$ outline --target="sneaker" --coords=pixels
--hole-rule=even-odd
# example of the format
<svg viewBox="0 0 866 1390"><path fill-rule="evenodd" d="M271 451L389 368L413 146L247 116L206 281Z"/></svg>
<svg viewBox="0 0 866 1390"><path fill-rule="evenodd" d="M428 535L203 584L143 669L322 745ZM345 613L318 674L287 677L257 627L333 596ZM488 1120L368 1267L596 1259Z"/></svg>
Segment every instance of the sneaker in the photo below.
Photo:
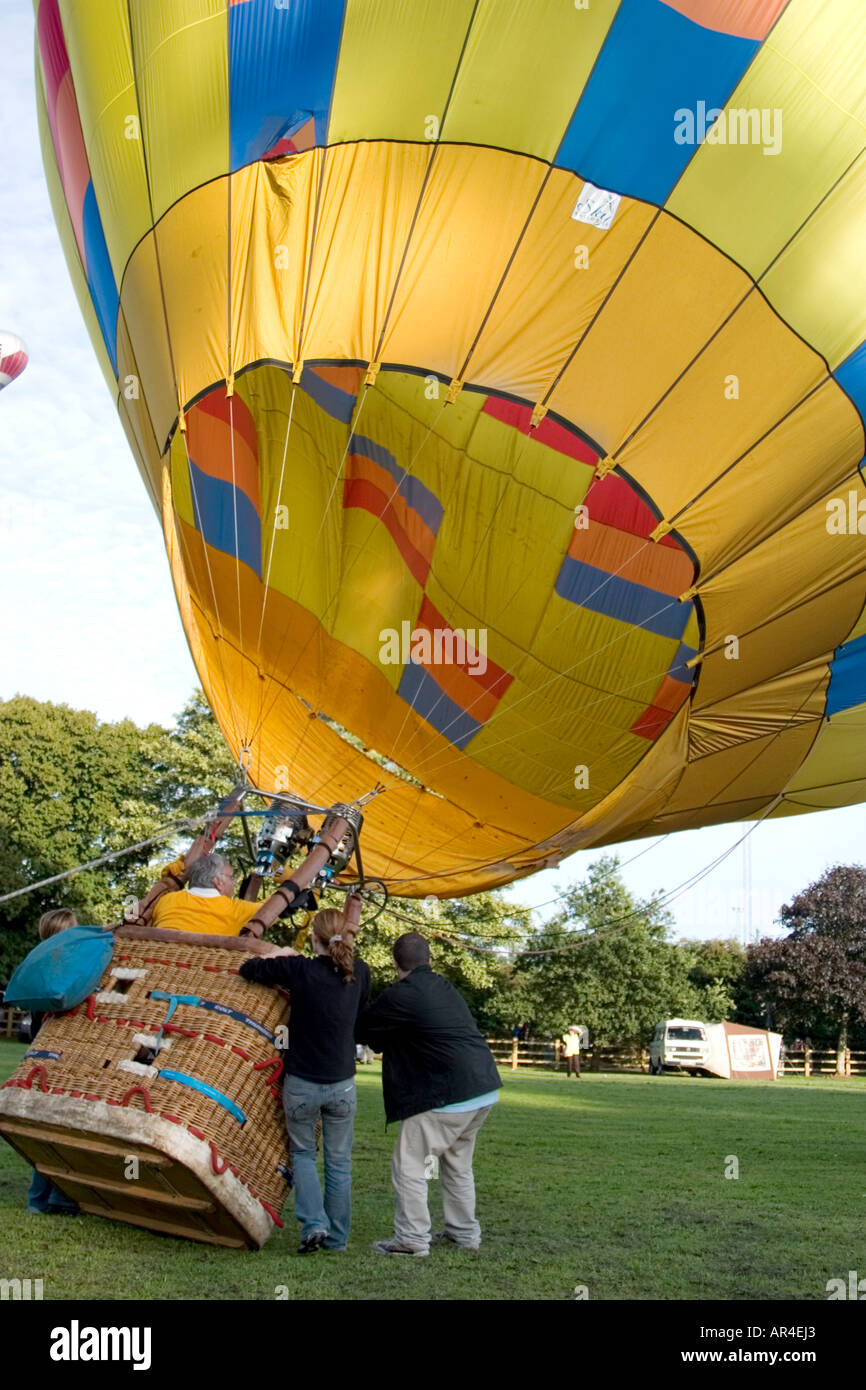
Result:
<svg viewBox="0 0 866 1390"><path fill-rule="evenodd" d="M424 1249L417 1249L404 1245L396 1238L374 1242L371 1249L376 1253L386 1255L402 1255L418 1257L426 1257L429 1252Z"/></svg>
<svg viewBox="0 0 866 1390"><path fill-rule="evenodd" d="M452 1245L458 1248L474 1251L478 1250L481 1246L457 1241L454 1237L445 1232L436 1233L431 1236L431 1245Z"/></svg>
<svg viewBox="0 0 866 1390"><path fill-rule="evenodd" d="M297 1250L299 1254L304 1254L313 1252L321 1248L328 1235L328 1232L320 1230L314 1231L302 1239Z"/></svg>

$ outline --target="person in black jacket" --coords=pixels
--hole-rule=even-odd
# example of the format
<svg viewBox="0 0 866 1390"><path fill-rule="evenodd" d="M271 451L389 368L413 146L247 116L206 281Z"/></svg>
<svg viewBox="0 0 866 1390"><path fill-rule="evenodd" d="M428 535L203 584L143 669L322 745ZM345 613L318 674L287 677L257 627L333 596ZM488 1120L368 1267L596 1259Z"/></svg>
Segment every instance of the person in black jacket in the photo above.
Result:
<svg viewBox="0 0 866 1390"><path fill-rule="evenodd" d="M354 1032L357 1016L370 997L370 971L366 963L353 957L353 938L358 929L361 898L349 897L345 913L326 908L315 915L312 926L313 959L305 958L290 948L274 949L269 955L249 957L240 967L240 976L251 982L287 987L291 1001L289 1047L286 1055L283 1103L293 1163L296 1217L301 1225L300 1254L323 1248L335 1251L346 1249L351 1220L351 1152L356 1101ZM321 1113L326 1192L323 1200L316 1167L316 1121Z"/></svg>
<svg viewBox="0 0 866 1390"><path fill-rule="evenodd" d="M476 1136L497 1098L501 1082L492 1054L460 994L448 981L431 970L428 944L420 934L411 931L397 939L392 950L399 982L387 988L359 1018L355 1037L383 1053L383 1095L387 1122L402 1121L392 1160L392 1177L396 1193L394 1238L374 1243L373 1250L380 1254L426 1256L431 1244L451 1243L471 1250L480 1247L481 1229L475 1214L475 1192L472 1165ZM427 1197L429 1179L440 1177L445 1231L432 1237Z"/></svg>

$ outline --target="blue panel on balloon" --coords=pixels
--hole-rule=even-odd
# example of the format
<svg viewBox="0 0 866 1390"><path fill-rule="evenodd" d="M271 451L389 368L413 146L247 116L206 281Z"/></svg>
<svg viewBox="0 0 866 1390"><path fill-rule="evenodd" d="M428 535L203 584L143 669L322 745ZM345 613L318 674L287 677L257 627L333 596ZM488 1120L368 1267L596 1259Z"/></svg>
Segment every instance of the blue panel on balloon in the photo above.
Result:
<svg viewBox="0 0 866 1390"><path fill-rule="evenodd" d="M315 127L315 146L324 145L343 22L344 0L236 0L229 10L231 166L234 170L263 157L312 119Z"/></svg>
<svg viewBox="0 0 866 1390"><path fill-rule="evenodd" d="M427 722L462 751L482 726L445 693L425 668L410 661L405 668L398 689L398 694Z"/></svg>
<svg viewBox="0 0 866 1390"><path fill-rule="evenodd" d="M694 605L604 571L566 555L554 588L558 595L579 606L664 637L680 639L692 613Z"/></svg>
<svg viewBox="0 0 866 1390"><path fill-rule="evenodd" d="M677 143L678 111L689 110L697 114L699 101L705 111L723 108L759 46L758 42L709 30L691 21L658 0L623 0L558 152L555 164L572 170L599 187L662 205L696 150L696 144Z"/></svg>
<svg viewBox="0 0 866 1390"><path fill-rule="evenodd" d="M261 521L248 497L240 488L206 473L189 458L189 469L195 524L207 544L239 560L251 569L261 578Z"/></svg>
<svg viewBox="0 0 866 1390"><path fill-rule="evenodd" d="M83 231L88 287L114 372L117 373L116 350L116 340L119 299L117 287L108 252L92 181L87 186L83 207Z"/></svg>
<svg viewBox="0 0 866 1390"><path fill-rule="evenodd" d="M866 634L839 647L831 664L831 675L826 704L826 714L830 715L866 702Z"/></svg>
<svg viewBox="0 0 866 1390"><path fill-rule="evenodd" d="M864 343L841 364L837 367L834 373L835 378L851 399L859 412L862 421L866 424L866 343Z"/></svg>

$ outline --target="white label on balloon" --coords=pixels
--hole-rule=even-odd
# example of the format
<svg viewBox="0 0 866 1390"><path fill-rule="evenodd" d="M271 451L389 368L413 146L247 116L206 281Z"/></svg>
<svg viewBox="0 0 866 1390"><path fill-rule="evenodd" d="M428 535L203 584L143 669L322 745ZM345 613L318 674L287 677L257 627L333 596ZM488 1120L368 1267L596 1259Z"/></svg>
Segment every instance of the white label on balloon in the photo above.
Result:
<svg viewBox="0 0 866 1390"><path fill-rule="evenodd" d="M609 229L618 209L622 196L597 187L586 181L582 188L572 215L573 219L592 225L601 230Z"/></svg>

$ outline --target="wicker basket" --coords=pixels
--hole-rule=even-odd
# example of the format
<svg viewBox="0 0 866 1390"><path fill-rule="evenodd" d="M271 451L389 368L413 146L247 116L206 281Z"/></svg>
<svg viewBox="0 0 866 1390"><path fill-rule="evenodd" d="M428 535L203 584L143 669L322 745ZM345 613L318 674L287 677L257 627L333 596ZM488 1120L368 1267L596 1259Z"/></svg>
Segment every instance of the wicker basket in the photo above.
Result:
<svg viewBox="0 0 866 1390"><path fill-rule="evenodd" d="M244 982L237 973L242 961L259 950L257 942L143 928L117 929L114 952L97 992L71 1012L47 1018L17 1071L0 1090L0 1134L85 1211L162 1232L226 1246L262 1246L277 1223L290 1183L290 1163L279 1089L283 1066L279 1048L290 1011L286 992Z"/></svg>

